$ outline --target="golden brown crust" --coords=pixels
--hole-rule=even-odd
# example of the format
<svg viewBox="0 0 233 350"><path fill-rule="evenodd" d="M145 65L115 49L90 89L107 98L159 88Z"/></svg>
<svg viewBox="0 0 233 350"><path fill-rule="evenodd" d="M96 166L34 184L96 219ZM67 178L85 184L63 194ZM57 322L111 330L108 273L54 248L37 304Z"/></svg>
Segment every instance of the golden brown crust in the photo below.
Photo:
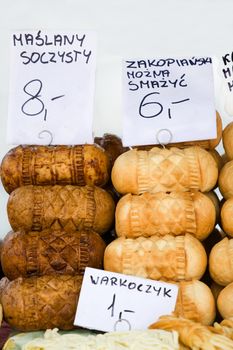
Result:
<svg viewBox="0 0 233 350"><path fill-rule="evenodd" d="M231 160L224 165L220 172L218 181L219 189L224 199L228 199L232 197L233 197L233 160Z"/></svg>
<svg viewBox="0 0 233 350"><path fill-rule="evenodd" d="M220 285L225 286L230 283L233 282L233 239L228 239L226 236L225 238L215 245L212 249L209 258L209 268L210 274L213 280Z"/></svg>
<svg viewBox="0 0 233 350"><path fill-rule="evenodd" d="M130 238L135 238L140 236L149 237L153 235L163 236L167 234L180 235L187 233L193 234L196 237L201 240L205 239L214 228L216 215L214 206L211 200L202 193L198 192L192 194L189 192L176 192L166 193L162 192L154 193L147 192L140 195L136 195L128 194L122 197L117 204L115 217L116 219L116 232L118 236L122 236Z"/></svg>
<svg viewBox="0 0 233 350"><path fill-rule="evenodd" d="M233 330L233 318L230 318L222 320L220 324L223 326L230 327L232 328L232 332Z"/></svg>
<svg viewBox="0 0 233 350"><path fill-rule="evenodd" d="M216 220L216 210L214 204L213 206L213 202L208 196L204 195L200 192L195 192L193 195L193 200L195 211L196 223L197 229L196 233L196 237L201 240L205 239L211 232L214 228Z"/></svg>
<svg viewBox="0 0 233 350"><path fill-rule="evenodd" d="M209 197L214 205L216 213L216 223L218 223L220 218L220 201L218 197L218 196L215 191L208 191L210 192L205 192L205 195Z"/></svg>
<svg viewBox="0 0 233 350"><path fill-rule="evenodd" d="M199 147L191 147L183 149L179 149L174 147L169 149L162 149L158 147L154 147L149 151L143 151L131 150L120 155L116 160L112 170L112 182L117 191L122 194L128 193L139 194L146 192L158 192L187 191L192 190L205 192L211 190L217 182L218 172L217 164L211 155L205 150Z"/></svg>
<svg viewBox="0 0 233 350"><path fill-rule="evenodd" d="M203 192L207 192L213 189L215 186L217 182L218 176L218 167L217 163L213 158L213 156L207 151L201 148L196 148L196 149L200 171L201 180L200 185L200 191ZM214 164L213 163L214 160Z"/></svg>
<svg viewBox="0 0 233 350"><path fill-rule="evenodd" d="M231 197L224 202L222 206L220 215L221 217L221 225L223 229L226 233L232 237L233 237L233 197Z"/></svg>
<svg viewBox="0 0 233 350"><path fill-rule="evenodd" d="M4 315L4 318L11 327L23 331L29 331L56 328L63 329L72 329L80 290L82 281L82 276L68 276L66 275L52 276L47 275L42 277L18 278L7 284L2 293L2 303Z"/></svg>
<svg viewBox="0 0 233 350"><path fill-rule="evenodd" d="M148 328L153 329L163 329L169 331L173 330L179 332L179 339L183 344L191 349L196 350L233 350L233 343L230 339L225 336L214 327L208 327L196 322L191 321L184 318L171 316L161 316L158 321L153 324Z"/></svg>
<svg viewBox="0 0 233 350"><path fill-rule="evenodd" d="M95 268L102 268L102 266L105 244L102 238L97 233L90 231L79 231L67 233L61 230L50 230L52 229L39 232L35 231L27 232L22 231L14 232L10 232L4 239L2 254L2 265L5 276L11 280L20 277L40 276L47 274L56 274L83 275L84 271L87 266Z"/></svg>
<svg viewBox="0 0 233 350"><path fill-rule="evenodd" d="M223 130L222 137L223 145L226 155L229 160L232 160L233 158L233 122L230 122Z"/></svg>
<svg viewBox="0 0 233 350"><path fill-rule="evenodd" d="M233 283L229 283L225 288L223 288L219 294L217 301L217 307L220 314L224 319L232 318L233 316Z"/></svg>
<svg viewBox="0 0 233 350"><path fill-rule="evenodd" d="M209 150L209 152L213 157L216 162L218 169L219 173L220 172L225 163L224 159L223 158L218 152L218 151L214 149L210 149L212 150Z"/></svg>
<svg viewBox="0 0 233 350"><path fill-rule="evenodd" d="M175 237L171 235L167 235L162 238L155 236L149 238L141 237L134 239L129 239L122 237L115 240L108 245L105 251L104 258L104 266L105 270L157 280L175 281L195 279L201 278L205 271L207 263L207 258L204 248L200 242L189 234L188 235Z"/></svg>
<svg viewBox="0 0 233 350"><path fill-rule="evenodd" d="M107 183L110 173L110 164L109 159L106 153L101 147L93 145L57 146L27 146L19 146L9 151L2 160L1 169L1 176L3 185L6 191L10 193L15 189L21 186L32 185L76 185L80 186L87 185L103 186Z"/></svg>
<svg viewBox="0 0 233 350"><path fill-rule="evenodd" d="M184 281L179 282L179 289L178 296L174 313L176 317L181 317L189 319L194 321L199 322L205 325L211 325L215 318L216 313L215 306L215 301L212 293L209 287L204 283L197 280L193 280L188 282Z"/></svg>
<svg viewBox="0 0 233 350"><path fill-rule="evenodd" d="M220 324L216 322L214 323L214 327L219 333L224 335L230 339L233 340L233 319L225 319L221 321Z"/></svg>
<svg viewBox="0 0 233 350"><path fill-rule="evenodd" d="M10 194L7 207L9 221L13 230L16 231L22 229L28 231L40 231L49 228L55 229L60 228L68 232L79 230L93 230L101 234L110 229L114 219L115 204L110 194L101 188L97 187L85 186L81 187L68 185L66 186L33 186L29 185L16 189Z"/></svg>

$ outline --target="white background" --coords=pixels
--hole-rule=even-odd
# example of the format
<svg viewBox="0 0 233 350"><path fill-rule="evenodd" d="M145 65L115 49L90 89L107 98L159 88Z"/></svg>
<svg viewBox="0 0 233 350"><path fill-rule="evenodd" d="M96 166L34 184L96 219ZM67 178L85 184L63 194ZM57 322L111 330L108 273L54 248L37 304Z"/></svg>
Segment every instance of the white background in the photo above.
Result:
<svg viewBox="0 0 233 350"><path fill-rule="evenodd" d="M0 0L0 115L1 119L0 138L0 160L11 146L6 144L6 127L8 107L9 67L9 39L11 31L22 30L53 29L92 30L96 31L98 37L96 86L94 116L94 130L96 135L100 136L105 132L111 132L121 136L121 59L131 57L202 56L220 56L233 50L232 34L233 30L233 0L97 0ZM4 237L10 228L6 213L6 205L8 196L1 186L0 191L0 237ZM221 113L224 124L229 123L233 119L225 113L222 107L222 97L217 90L216 97L216 104Z"/></svg>

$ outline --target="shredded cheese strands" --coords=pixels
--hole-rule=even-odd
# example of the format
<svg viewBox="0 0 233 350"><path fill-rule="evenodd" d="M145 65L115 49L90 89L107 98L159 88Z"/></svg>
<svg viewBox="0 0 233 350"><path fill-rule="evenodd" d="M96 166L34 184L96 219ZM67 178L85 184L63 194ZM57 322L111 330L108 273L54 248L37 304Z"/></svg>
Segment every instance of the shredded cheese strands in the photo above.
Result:
<svg viewBox="0 0 233 350"><path fill-rule="evenodd" d="M70 334L59 335L57 328L53 330L47 330L44 335L44 338L36 338L26 344L22 348L22 350L89 350L93 349L98 350L139 350L179 350L178 333L174 331L171 332L160 330L131 331L127 332L113 332L102 334L84 336L86 335Z"/></svg>

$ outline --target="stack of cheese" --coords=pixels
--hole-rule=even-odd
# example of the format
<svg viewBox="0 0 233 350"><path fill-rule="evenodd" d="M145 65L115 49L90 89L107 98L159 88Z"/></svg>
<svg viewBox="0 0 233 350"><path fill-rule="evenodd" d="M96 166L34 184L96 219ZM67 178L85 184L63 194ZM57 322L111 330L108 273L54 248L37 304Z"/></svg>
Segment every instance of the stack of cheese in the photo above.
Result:
<svg viewBox="0 0 233 350"><path fill-rule="evenodd" d="M1 282L1 300L5 319L12 327L25 331L51 328L68 329L73 328L73 322L84 270L86 266L101 268L102 266L105 244L101 236L105 232L110 229L114 219L115 205L111 195L99 186L105 186L109 178L110 172L109 160L105 151L98 146L90 145L83 146L19 146L12 150L4 157L1 167L1 178L6 191L10 194L7 207L9 221L13 230L4 239L1 257L3 271L6 277Z"/></svg>
<svg viewBox="0 0 233 350"><path fill-rule="evenodd" d="M218 310L223 318L233 318L233 124L232 122L227 125L223 131L223 136L222 136L226 162L221 171L219 177L219 188L223 198L223 204L220 211L221 223L220 223L224 233L228 235L214 246L211 251L209 261L209 268L210 274L215 283L217 283L218 290L217 303Z"/></svg>
<svg viewBox="0 0 233 350"><path fill-rule="evenodd" d="M216 184L218 177L218 168L216 160L209 152L198 146L183 148L174 147L168 148L155 147L149 150L140 150L134 149L120 155L115 162L112 171L112 181L115 188L123 197L118 202L115 214L117 239L110 243L105 250L104 261L104 266L106 270L158 280L168 281L179 284L179 292L175 314L207 324L211 324L215 317L215 302L209 287L200 280L206 270L207 262L206 252L201 242L211 233L215 226L216 218L216 211L213 202L205 192L211 191Z"/></svg>

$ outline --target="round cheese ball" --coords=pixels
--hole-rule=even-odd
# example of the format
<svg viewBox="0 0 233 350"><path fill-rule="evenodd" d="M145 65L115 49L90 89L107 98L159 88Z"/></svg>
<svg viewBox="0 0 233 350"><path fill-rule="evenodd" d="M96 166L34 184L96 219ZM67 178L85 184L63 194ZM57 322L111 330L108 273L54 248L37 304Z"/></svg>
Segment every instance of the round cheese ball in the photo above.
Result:
<svg viewBox="0 0 233 350"><path fill-rule="evenodd" d="M219 312L224 319L228 319L233 317L233 282L232 282L223 289L219 294L217 301L217 307Z"/></svg>

